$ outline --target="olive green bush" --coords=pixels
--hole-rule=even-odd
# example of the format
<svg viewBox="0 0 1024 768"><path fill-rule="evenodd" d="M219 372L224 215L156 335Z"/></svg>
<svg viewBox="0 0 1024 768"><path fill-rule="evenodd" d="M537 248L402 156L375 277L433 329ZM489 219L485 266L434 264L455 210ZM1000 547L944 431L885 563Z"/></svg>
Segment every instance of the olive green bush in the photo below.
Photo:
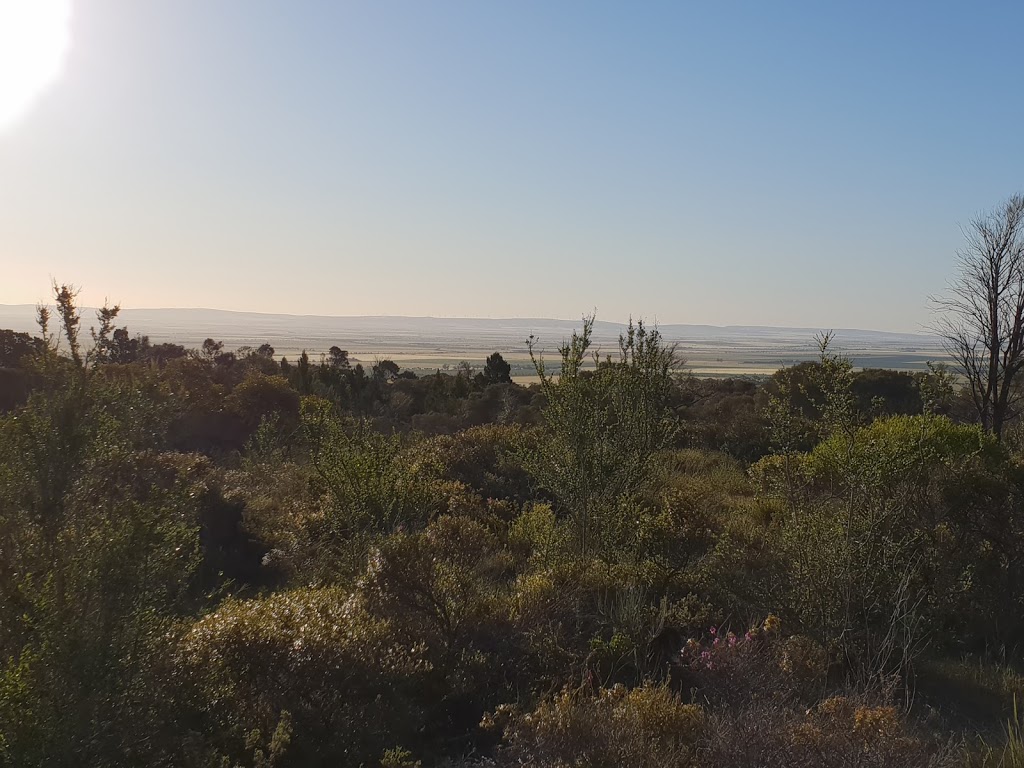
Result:
<svg viewBox="0 0 1024 768"><path fill-rule="evenodd" d="M197 578L204 557L201 542L201 498L205 487L192 458L135 451L137 425L121 423L115 408L96 408L108 395L94 392L101 382L76 378L63 390L36 392L23 410L0 423L0 660L0 740L18 765L59 765L98 764L112 753L144 761L156 751L148 733L162 729L169 709L153 697L165 688L161 659L176 621L203 601Z"/></svg>
<svg viewBox="0 0 1024 768"><path fill-rule="evenodd" d="M791 565L788 580L793 589L789 602L800 622L824 639L840 643L852 662L879 666L874 672L886 674L906 665L925 637L941 632L973 642L1007 640L1018 630L1005 619L1018 611L1013 587L1020 569L1019 555L1011 548L1020 535L1015 513L1018 472L999 445L975 426L957 425L940 415L889 417L856 429L848 436L833 435L807 454L763 458L750 472L768 496L787 500L789 510L778 516L777 545Z"/></svg>
<svg viewBox="0 0 1024 768"><path fill-rule="evenodd" d="M287 712L290 736L286 753L289 765L359 766L380 758L385 750L414 738L426 701L416 694L419 682L431 669L424 647L406 647L396 639L389 623L368 613L357 596L335 588L288 590L260 599L227 601L199 620L183 635L174 660L200 714L196 733L210 748L236 761L250 753L252 733L273 734Z"/></svg>
<svg viewBox="0 0 1024 768"><path fill-rule="evenodd" d="M652 456L670 445L677 430L668 406L674 375L679 364L674 347L665 344L657 330L649 331L642 322L631 326L619 340L618 358L593 356L594 370L584 369L592 344L593 317L584 318L582 331L561 347L561 364L557 378L548 372L543 358L530 351L546 402L542 438L522 458L541 488L553 495L556 512L572 520L579 554L583 557L615 547L616 528L622 516L649 481Z"/></svg>
<svg viewBox="0 0 1024 768"><path fill-rule="evenodd" d="M654 768L664 766L688 766L697 764L697 747L705 726L705 712L698 706L682 703L667 687L646 685L629 690L622 685L595 691L564 691L541 703L534 711L524 714L500 711L488 718L484 727L497 727L504 719L507 747L498 754L497 766L528 765L550 767L577 765L610 768L626 765Z"/></svg>

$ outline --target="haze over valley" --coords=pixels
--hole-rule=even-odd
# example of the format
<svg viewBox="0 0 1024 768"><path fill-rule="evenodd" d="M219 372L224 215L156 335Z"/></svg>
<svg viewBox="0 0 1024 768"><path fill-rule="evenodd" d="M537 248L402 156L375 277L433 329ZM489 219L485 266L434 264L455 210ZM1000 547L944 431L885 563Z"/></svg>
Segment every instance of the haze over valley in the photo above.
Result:
<svg viewBox="0 0 1024 768"><path fill-rule="evenodd" d="M336 345L348 351L354 362L372 363L379 358L391 359L417 375L454 367L463 360L479 366L487 355L497 349L511 363L516 380L532 380L535 375L525 343L532 334L538 341L538 349L550 355L580 326L580 320L288 315L206 309L125 309L119 312L119 322L132 332L147 335L153 343L169 342L197 350L206 338L223 341L227 350L270 343L277 355L295 359L304 350L315 359ZM946 359L939 337L933 335L850 329L781 328L766 326L725 326L671 324L657 326L667 342L676 344L688 370L696 375L768 375L781 368L818 357L817 334L833 329L836 344L857 368L887 368L912 371L924 370L926 362ZM35 305L0 305L0 326L24 332L35 332ZM597 319L594 325L594 346L606 353L614 352L626 325ZM83 322L88 328L96 310L86 308Z"/></svg>

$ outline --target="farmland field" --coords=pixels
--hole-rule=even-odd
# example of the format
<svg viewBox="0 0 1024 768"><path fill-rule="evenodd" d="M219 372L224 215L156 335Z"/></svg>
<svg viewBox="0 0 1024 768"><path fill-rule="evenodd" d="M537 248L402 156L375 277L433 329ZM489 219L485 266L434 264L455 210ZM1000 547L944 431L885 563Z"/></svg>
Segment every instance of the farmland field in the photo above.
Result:
<svg viewBox="0 0 1024 768"><path fill-rule="evenodd" d="M581 326L579 321L543 319L497 319L309 316L250 313L200 309L123 309L119 318L133 333L146 333L154 343L171 342L197 348L208 337L223 341L227 349L271 343L278 357L296 358L305 349L314 362L334 344L348 351L352 360L365 366L385 357L418 374L454 368L464 361L479 368L488 354L498 350L511 365L513 378L524 383L535 378L525 342L534 335L538 348L554 365L560 344ZM817 355L816 329L755 326L672 325L659 327L666 339L675 343L688 371L699 376L762 376ZM926 334L836 329L835 346L859 368L879 367L903 370L923 370L928 360L941 360L945 357L938 339ZM29 305L0 306L0 326L30 332L34 329L34 308ZM624 324L596 321L594 329L594 345L602 354L613 353ZM86 310L82 325L87 329L94 313Z"/></svg>

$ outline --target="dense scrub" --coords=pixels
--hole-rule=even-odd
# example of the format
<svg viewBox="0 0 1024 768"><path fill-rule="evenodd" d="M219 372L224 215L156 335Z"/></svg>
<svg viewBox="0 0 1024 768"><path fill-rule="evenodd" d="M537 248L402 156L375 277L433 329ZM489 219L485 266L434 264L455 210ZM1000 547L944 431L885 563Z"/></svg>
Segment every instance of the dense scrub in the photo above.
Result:
<svg viewBox="0 0 1024 768"><path fill-rule="evenodd" d="M856 372L823 343L821 361L781 371L766 382L692 380L655 330L632 326L612 354L591 358L590 321L563 347L556 371L538 357L539 385L517 387L497 354L476 375L467 368L416 379L384 360L366 372L337 347L322 361L278 361L269 347L229 352L212 340L192 353L128 335L108 309L89 351L78 345L73 294L63 293L59 344L43 316L42 338L4 334L0 428L0 765L335 766L701 766L885 766L1024 765L1014 706L1024 631L1022 469L1014 448L958 417L957 394L947 373Z"/></svg>

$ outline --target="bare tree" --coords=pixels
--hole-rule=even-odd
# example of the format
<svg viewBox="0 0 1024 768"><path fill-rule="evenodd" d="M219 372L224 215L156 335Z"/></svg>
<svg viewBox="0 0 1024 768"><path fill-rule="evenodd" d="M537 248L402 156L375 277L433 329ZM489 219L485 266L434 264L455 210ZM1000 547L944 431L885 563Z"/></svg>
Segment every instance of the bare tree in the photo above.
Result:
<svg viewBox="0 0 1024 768"><path fill-rule="evenodd" d="M1017 405L1020 398L1018 376L1024 366L1024 195L1015 195L992 212L976 217L963 231L968 244L958 251L958 275L951 281L946 296L931 299L934 305L942 314L934 329L943 337L945 349L955 361L967 380L974 404L983 427L1000 440L1007 421L1018 414Z"/></svg>

